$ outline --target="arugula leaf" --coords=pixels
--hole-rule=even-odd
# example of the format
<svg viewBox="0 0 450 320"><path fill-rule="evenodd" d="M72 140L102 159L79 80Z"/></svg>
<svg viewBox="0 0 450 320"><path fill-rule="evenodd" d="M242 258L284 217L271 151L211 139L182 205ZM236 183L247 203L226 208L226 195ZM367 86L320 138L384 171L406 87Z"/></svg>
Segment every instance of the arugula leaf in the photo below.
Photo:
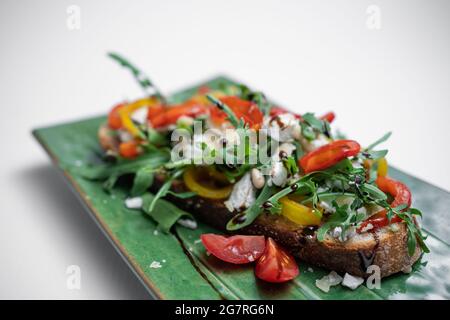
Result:
<svg viewBox="0 0 450 320"><path fill-rule="evenodd" d="M259 108L264 114L265 115L269 115L272 105L268 101L266 97L263 92L257 91L253 91L245 85L242 84L238 86L239 92L239 97L242 99L246 100L251 101L257 104Z"/></svg>
<svg viewBox="0 0 450 320"><path fill-rule="evenodd" d="M283 163L287 171L289 176L292 176L299 172L299 167L298 169L297 163L294 157L292 156L289 157L283 160Z"/></svg>
<svg viewBox="0 0 450 320"><path fill-rule="evenodd" d="M151 147L152 146L165 146L169 144L169 140L166 135L150 127L146 127L146 133L147 131L146 138L147 140Z"/></svg>
<svg viewBox="0 0 450 320"><path fill-rule="evenodd" d="M315 140L317 133L321 133L328 137L331 137L331 132L330 125L328 121L319 119L312 113L305 113L302 117L302 121L300 122L302 134L307 140Z"/></svg>
<svg viewBox="0 0 450 320"><path fill-rule="evenodd" d="M265 115L269 115L272 106L268 101L264 94L261 92L252 92L248 97L247 99L252 101L257 104L259 108L263 113Z"/></svg>
<svg viewBox="0 0 450 320"><path fill-rule="evenodd" d="M303 121L310 125L312 128L318 131L324 130L323 129L323 122L319 119L315 117L313 113L305 113L302 117Z"/></svg>
<svg viewBox="0 0 450 320"><path fill-rule="evenodd" d="M155 201L156 196L150 193L145 193L142 197L143 201L143 205L142 210L157 222L159 228L164 232L168 233L173 225L181 218L186 217L193 220L192 215L187 212L183 211L173 204L163 199L159 199L158 201ZM149 210L152 203L154 203L154 210Z"/></svg>
<svg viewBox="0 0 450 320"><path fill-rule="evenodd" d="M158 200L167 195L170 190L173 181L178 178L182 174L184 170L182 169L178 169L167 179L155 195L153 199L148 208L148 212L153 212L154 209Z"/></svg>
<svg viewBox="0 0 450 320"><path fill-rule="evenodd" d="M161 92L147 76L140 70L130 62L122 56L116 53L109 52L108 56L117 62L124 67L130 70L136 80L144 90L149 96L153 96L153 95L157 97L164 102L166 102L166 98L161 94Z"/></svg>
<svg viewBox="0 0 450 320"><path fill-rule="evenodd" d="M380 144L388 140L392 134L392 132L388 132L379 139L375 141L375 142L371 144L364 150L369 151L373 149Z"/></svg>
<svg viewBox="0 0 450 320"><path fill-rule="evenodd" d="M181 199L185 199L193 197L197 195L197 193L195 192L188 192L176 193L170 190L166 193Z"/></svg>
<svg viewBox="0 0 450 320"><path fill-rule="evenodd" d="M369 197L373 200L378 200L383 201L387 200L387 197L385 193L383 192L377 187L368 183L365 183L359 187L359 189L364 195Z"/></svg>
<svg viewBox="0 0 450 320"><path fill-rule="evenodd" d="M119 177L118 176L113 174L114 175L109 176L107 180L105 180L103 184L103 188L107 193L111 193L111 192L115 185Z"/></svg>
<svg viewBox="0 0 450 320"><path fill-rule="evenodd" d="M169 161L171 155L166 152L158 150L146 153L134 159L120 159L115 163L111 163L92 166L79 167L73 167L75 172L85 178L91 180L103 180L113 175L120 176L135 173L140 169L144 167L150 167L157 168L162 166Z"/></svg>
<svg viewBox="0 0 450 320"><path fill-rule="evenodd" d="M360 153L360 156L363 158L371 160L377 160L383 158L387 155L388 151L389 150L382 150L376 151L370 150L368 151L364 151Z"/></svg>
<svg viewBox="0 0 450 320"><path fill-rule="evenodd" d="M409 208L408 210L402 212L400 211L396 211L395 214L403 220L407 226L408 238L407 242L408 246L408 253L411 257L414 254L417 243L418 243L423 252L427 253L431 252L427 246L424 241L427 237L423 235L422 231L416 224L414 217L414 215L420 216L423 214L417 209L413 208ZM393 209L394 211L397 209Z"/></svg>
<svg viewBox="0 0 450 320"><path fill-rule="evenodd" d="M138 170L134 178L131 194L134 197L142 194L150 188L153 183L154 179L154 171L155 171L153 167L145 167Z"/></svg>
<svg viewBox="0 0 450 320"><path fill-rule="evenodd" d="M315 133L313 128L306 123L304 122L300 122L301 130L303 138L304 137L308 140L310 141L315 139L316 137L316 133Z"/></svg>
<svg viewBox="0 0 450 320"><path fill-rule="evenodd" d="M213 103L221 110L225 112L231 124L236 128L242 128L244 127L242 121L240 121L231 109L230 107L225 104L221 101L210 95L207 95L207 98Z"/></svg>

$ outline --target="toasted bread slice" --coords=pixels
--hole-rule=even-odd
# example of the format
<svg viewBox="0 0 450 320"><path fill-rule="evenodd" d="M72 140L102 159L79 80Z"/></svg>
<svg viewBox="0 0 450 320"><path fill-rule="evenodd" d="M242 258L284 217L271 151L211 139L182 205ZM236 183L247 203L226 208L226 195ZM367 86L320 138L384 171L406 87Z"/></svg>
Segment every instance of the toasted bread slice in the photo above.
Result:
<svg viewBox="0 0 450 320"><path fill-rule="evenodd" d="M403 271L408 271L421 255L421 249L417 246L414 254L409 256L407 246L407 231L404 223L397 223L395 229L389 226L379 229L375 232L368 232L357 234L344 242L328 237L322 243L317 240L315 228L298 225L283 216L263 213L249 226L238 231L237 233L269 236L282 245L294 256L301 260L323 268L362 277L366 277L371 274L366 273L368 265L376 265L380 267L381 278ZM182 199L169 195L167 199L179 207L191 213L197 218L205 223L222 231L226 231L226 224L237 213L229 211L221 200L212 200L196 196L188 199ZM102 127L99 131L100 144L107 149L117 145L112 135L108 133L108 128ZM165 178L162 174L157 176L151 189L156 192L163 185ZM178 192L188 191L182 181L178 180L172 184L173 191Z"/></svg>

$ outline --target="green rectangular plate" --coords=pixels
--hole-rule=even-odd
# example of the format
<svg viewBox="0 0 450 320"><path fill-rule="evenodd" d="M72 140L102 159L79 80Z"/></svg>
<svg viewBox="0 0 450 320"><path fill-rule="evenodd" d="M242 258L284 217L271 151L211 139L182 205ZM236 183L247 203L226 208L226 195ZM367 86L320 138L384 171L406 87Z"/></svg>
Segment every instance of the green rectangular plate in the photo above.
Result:
<svg viewBox="0 0 450 320"><path fill-rule="evenodd" d="M426 254L414 267L410 274L398 274L382 280L380 289L369 289L363 285L354 291L340 286L333 287L328 294L322 292L315 285L315 280L327 274L326 270L314 267L308 271L309 266L300 262L301 275L294 281L279 285L268 284L255 279L252 266L236 266L220 262L212 256L208 256L199 241L200 234L207 232L218 232L200 222L196 231L177 226L169 235L158 231L155 224L150 218L139 212L126 209L122 203L127 195L126 190L119 188L109 195L103 191L101 183L86 180L75 173L76 166L83 165L95 154L101 152L97 140L97 129L106 117L99 117L90 119L34 130L33 134L48 153L56 166L62 171L66 180L88 210L92 217L149 291L155 298L166 299L417 299L450 298L450 219L447 215L450 204L450 193L395 169L391 169L391 175L405 182L412 190L414 197L414 205L424 212L423 226L428 236L427 243L431 250L431 254ZM200 85L207 85L213 88L235 82L223 77L219 77ZM173 100L181 101L195 93L197 86L174 95ZM151 268L150 264L155 260L161 263L161 268Z"/></svg>

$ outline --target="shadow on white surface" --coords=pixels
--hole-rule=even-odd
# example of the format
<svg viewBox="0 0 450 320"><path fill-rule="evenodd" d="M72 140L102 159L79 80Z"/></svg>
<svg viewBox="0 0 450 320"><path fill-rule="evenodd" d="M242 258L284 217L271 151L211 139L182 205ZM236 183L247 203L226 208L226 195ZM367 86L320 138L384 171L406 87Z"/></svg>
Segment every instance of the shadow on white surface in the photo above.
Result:
<svg viewBox="0 0 450 320"><path fill-rule="evenodd" d="M119 299L151 299L150 295L105 237L65 183L57 170L49 164L30 168L19 174L21 180L28 190L33 190L33 199L39 198L39 203L44 203L48 209L50 202L52 210L40 210L36 204L33 215L37 222L36 227L38 228L45 224L41 230L46 233L46 242L50 241L55 247L54 255L60 255L59 260L67 261L66 265L75 264L80 265L82 273L82 289L74 293L67 289L66 284L67 277L64 267L61 273L61 279L54 278L54 281L60 281L63 285L55 287L62 289L61 297L67 298ZM45 287L39 296L48 297L59 293L51 291L47 293ZM49 289L55 286L50 283Z"/></svg>

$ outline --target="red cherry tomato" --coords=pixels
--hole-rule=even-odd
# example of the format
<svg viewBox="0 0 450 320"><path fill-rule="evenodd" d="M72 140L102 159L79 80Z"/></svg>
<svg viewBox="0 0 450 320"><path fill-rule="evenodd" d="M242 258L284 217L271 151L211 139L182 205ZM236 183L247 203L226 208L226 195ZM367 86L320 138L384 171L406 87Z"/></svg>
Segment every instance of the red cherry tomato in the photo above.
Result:
<svg viewBox="0 0 450 320"><path fill-rule="evenodd" d="M329 112L319 118L322 120L325 120L329 122L330 123L332 123L335 118L335 113L333 112Z"/></svg>
<svg viewBox="0 0 450 320"><path fill-rule="evenodd" d="M199 115L207 113L208 109L203 105L193 100L189 100L181 104L164 107L160 107L157 109L152 110L152 108L149 109L148 117L153 127L157 128L173 124L182 116L187 116L195 118Z"/></svg>
<svg viewBox="0 0 450 320"><path fill-rule="evenodd" d="M140 154L139 146L137 142L135 141L127 141L129 142L124 142L119 145L119 153L122 157L127 158L134 158Z"/></svg>
<svg viewBox="0 0 450 320"><path fill-rule="evenodd" d="M300 159L299 162L305 173L309 173L314 171L323 170L332 166L336 164L340 161L344 159L349 157L354 156L359 153L360 149L360 145L356 141L350 140L336 140L313 151L307 154Z"/></svg>
<svg viewBox="0 0 450 320"><path fill-rule="evenodd" d="M156 105L152 106L151 105L148 109L147 114L147 118L152 124L153 125L155 121L159 116L165 112L165 108L163 105L159 104Z"/></svg>
<svg viewBox="0 0 450 320"><path fill-rule="evenodd" d="M253 102L241 99L235 96L229 96L218 99L229 107L233 111L237 118L241 119L252 128L256 130L260 128L263 121L263 113L259 109L257 105ZM226 121L227 117L226 113L215 106L213 106L210 111L211 119L214 124L220 125Z"/></svg>
<svg viewBox="0 0 450 320"><path fill-rule="evenodd" d="M397 207L403 204L407 205L407 207L411 207L411 193L408 187L404 184L388 177L380 176L376 179L376 183L380 190L391 195L394 199L390 205L393 208ZM357 231L361 232L370 224L374 227L369 231L374 231L378 229L388 225L390 222L393 223L401 222L403 220L397 216L392 217L391 221L389 221L386 210L382 210L369 218L361 224Z"/></svg>
<svg viewBox="0 0 450 320"><path fill-rule="evenodd" d="M258 278L267 282L278 283L288 281L295 278L299 273L298 265L293 257L289 254L272 239L269 237L266 242L266 248L263 254L256 264L255 273Z"/></svg>
<svg viewBox="0 0 450 320"><path fill-rule="evenodd" d="M119 110L126 105L122 103L120 104L119 104L114 107L113 108L108 115L108 125L111 129L116 130L122 128L122 124L121 119L119 114Z"/></svg>
<svg viewBox="0 0 450 320"><path fill-rule="evenodd" d="M237 235L229 237L213 234L201 234L201 240L208 252L209 252L221 260L235 264L243 264L252 262L258 259L263 254L265 247L265 241L264 236L249 236Z"/></svg>

